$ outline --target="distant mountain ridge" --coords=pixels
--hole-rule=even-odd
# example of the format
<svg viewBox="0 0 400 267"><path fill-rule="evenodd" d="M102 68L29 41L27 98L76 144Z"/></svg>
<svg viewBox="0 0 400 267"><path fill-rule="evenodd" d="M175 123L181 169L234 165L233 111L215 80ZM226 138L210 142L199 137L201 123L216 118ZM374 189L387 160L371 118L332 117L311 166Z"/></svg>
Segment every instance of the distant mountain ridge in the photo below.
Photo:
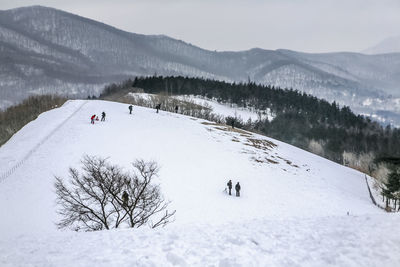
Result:
<svg viewBox="0 0 400 267"><path fill-rule="evenodd" d="M367 49L363 51L363 53L370 54L379 54L396 53L400 53L400 34L399 36L395 36L389 37L380 42L374 46Z"/></svg>
<svg viewBox="0 0 400 267"><path fill-rule="evenodd" d="M209 51L166 36L158 35L144 35L126 32L96 21L51 8L39 6L34 6L0 11L0 109L35 93L61 93L72 96L84 97L98 94L105 84L120 81L129 77L140 75L178 75L198 77L237 82L250 80L259 83L301 90L319 97L349 105L358 112L372 113L372 108L381 107L373 104L392 100L388 96L400 97L400 53L387 55L366 55L355 53L341 53L311 54L285 50L265 50L257 48L238 52L221 52ZM398 107L391 112L400 112Z"/></svg>

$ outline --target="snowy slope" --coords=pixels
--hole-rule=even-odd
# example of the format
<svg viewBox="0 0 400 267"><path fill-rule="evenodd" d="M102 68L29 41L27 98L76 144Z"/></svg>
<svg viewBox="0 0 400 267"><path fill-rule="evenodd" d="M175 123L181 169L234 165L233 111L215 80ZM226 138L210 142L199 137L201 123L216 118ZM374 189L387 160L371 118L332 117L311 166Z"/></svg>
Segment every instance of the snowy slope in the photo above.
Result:
<svg viewBox="0 0 400 267"><path fill-rule="evenodd" d="M265 111L260 111L253 108L247 108L239 107L238 105L230 103L220 103L214 99L210 99L199 96L188 95L176 96L176 98L185 101L191 101L199 105L206 107L210 107L213 113L226 117L230 116L232 117L236 117L241 119L245 122L250 119L254 121L260 118L259 117L263 118L268 118L268 120L272 120L274 117L271 113L269 109Z"/></svg>
<svg viewBox="0 0 400 267"><path fill-rule="evenodd" d="M154 266L217 266L221 267L244 266L301 266L314 267L329 266L350 267L369 266L396 267L400 259L398 254L400 235L399 231L390 231L399 221L399 217L394 215L325 217L300 220L293 219L285 220L256 220L218 225L200 224L179 226L173 226L166 229L153 230L141 228L134 231L125 230L90 233L68 233L48 234L39 236L27 235L11 240L0 238L0 265L5 267L12 266Z"/></svg>
<svg viewBox="0 0 400 267"><path fill-rule="evenodd" d="M249 120L256 121L261 116L262 119L266 118L271 121L274 117L274 115L268 107L266 110L258 110L254 108L249 107L245 108L244 107L240 107L236 104L228 103L221 103L214 99L210 99L202 96L186 95L180 95L176 96L171 97L184 103L195 104L205 108L206 109L210 109L211 113L224 117L228 117L228 116L240 118L245 122ZM152 107L158 102L162 101L160 96L155 94L141 93L134 93L130 92L132 93L128 93L129 98L133 99L133 103L140 106Z"/></svg>
<svg viewBox="0 0 400 267"><path fill-rule="evenodd" d="M134 107L134 114L129 116L127 105L103 101L69 101L62 107L45 113L22 129L0 149L0 240L0 266L32 265L37 266L85 266L93 263L97 266L121 265L126 266L186 266L256 266L270 264L285 266L296 264L311 266L323 264L356 266L360 264L372 267L378 258L389 266L400 259L398 255L386 251L388 247L399 248L400 234L392 234L391 226L400 221L398 216L388 216L371 204L363 174L281 142L257 135L177 114L162 112L157 115L153 109ZM122 230L98 233L75 233L57 231L54 224L58 219L55 212L54 175L66 177L68 166L77 167L83 154L103 156L127 168L135 158L154 159L162 166L158 181L166 198L172 201L170 207L177 210L175 222L163 229ZM228 196L222 192L228 179L242 184L242 198ZM104 110L107 114L107 121L90 125L89 118L92 113L100 114ZM229 255L238 257L233 260Z"/></svg>

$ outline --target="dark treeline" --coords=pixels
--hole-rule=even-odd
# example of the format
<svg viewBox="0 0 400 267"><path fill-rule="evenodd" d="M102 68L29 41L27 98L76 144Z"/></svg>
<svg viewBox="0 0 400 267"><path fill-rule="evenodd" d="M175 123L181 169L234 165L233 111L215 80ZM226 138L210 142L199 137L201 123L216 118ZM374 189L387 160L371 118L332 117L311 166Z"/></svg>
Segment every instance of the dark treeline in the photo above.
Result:
<svg viewBox="0 0 400 267"><path fill-rule="evenodd" d="M61 105L66 101L66 98L61 97L57 96L47 95L43 95L41 96L32 96L28 98L21 103L17 105L10 107L4 111L0 111L0 146L4 144L14 134L25 125L31 121L37 118L39 114Z"/></svg>
<svg viewBox="0 0 400 267"><path fill-rule="evenodd" d="M259 85L252 82L244 83L230 83L212 80L207 80L199 78L175 77L139 77L134 80L129 80L119 85L114 84L104 89L103 96L129 91L132 87L141 88L147 93L167 93L171 95L198 95L224 102L234 103L240 106L254 108L260 111L270 110L275 117L271 122L264 118L254 122L239 122L235 124L243 127L308 150L313 150L311 143L323 149L322 155L334 161L343 163L343 151L359 154L372 152L376 157L387 156L400 156L400 130L389 126L384 128L380 124L362 116L354 114L348 106L340 107L336 102L330 103L299 91L278 88L271 86Z"/></svg>

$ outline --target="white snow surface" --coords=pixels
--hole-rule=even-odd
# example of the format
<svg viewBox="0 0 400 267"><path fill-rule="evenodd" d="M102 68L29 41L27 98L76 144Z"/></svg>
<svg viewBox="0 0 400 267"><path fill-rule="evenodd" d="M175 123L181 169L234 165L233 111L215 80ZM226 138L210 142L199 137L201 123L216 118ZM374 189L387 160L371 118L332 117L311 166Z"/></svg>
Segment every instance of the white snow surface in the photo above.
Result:
<svg viewBox="0 0 400 267"><path fill-rule="evenodd" d="M269 109L264 111L257 110L253 108L249 108L239 107L238 105L230 103L220 103L215 100L192 95L184 95L175 97L180 100L187 101L192 101L196 104L203 106L212 108L212 112L215 114L221 115L225 117L229 116L241 118L245 122L250 119L255 122L261 115L262 118L267 117L270 122L274 117L271 113Z"/></svg>
<svg viewBox="0 0 400 267"><path fill-rule="evenodd" d="M221 103L214 99L210 99L205 97L192 95L181 95L177 96L171 96L174 98L181 101L187 102L194 103L203 107L211 109L213 114L219 115L225 117L229 116L239 118L246 122L250 119L253 121L259 120L260 115L262 119L266 118L270 121L274 120L274 116L269 108L265 110L260 110L250 107L245 108L232 103ZM143 93L131 93L127 94L136 100L151 101L156 98L157 95L153 94Z"/></svg>
<svg viewBox="0 0 400 267"><path fill-rule="evenodd" d="M177 114L165 112L156 113L153 109L135 107L132 116L128 111L128 105L111 102L74 100L61 107L42 114L34 121L24 127L0 148L0 266L256 266L397 266L400 261L400 233L396 230L400 222L398 214L387 214L371 203L363 174L276 140L243 131L234 131L224 126ZM162 229L123 229L86 233L56 230L55 223L59 220L55 204L54 175L67 178L68 167L78 167L83 154L102 156L128 169L134 159L156 160L161 167L158 183L167 199L171 200L170 209L176 209L176 221ZM222 192L228 179L242 184L241 198L230 196ZM106 121L91 125L89 119L91 115L107 112Z"/></svg>

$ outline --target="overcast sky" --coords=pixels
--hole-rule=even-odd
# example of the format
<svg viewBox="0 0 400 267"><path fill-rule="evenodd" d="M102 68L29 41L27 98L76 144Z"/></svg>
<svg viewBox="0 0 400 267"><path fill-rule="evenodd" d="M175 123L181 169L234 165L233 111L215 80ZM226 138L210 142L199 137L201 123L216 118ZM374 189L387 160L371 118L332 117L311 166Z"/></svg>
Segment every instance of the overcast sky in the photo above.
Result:
<svg viewBox="0 0 400 267"><path fill-rule="evenodd" d="M4 10L17 7L33 5L42 5L60 9L105 23L130 32L149 34L164 34L210 50L245 50L255 47L267 49L275 49L282 48L308 52L357 51L361 51L380 42L387 37L400 35L400 0L86 0L39 0L35 1L25 0L0 0L0 9Z"/></svg>

